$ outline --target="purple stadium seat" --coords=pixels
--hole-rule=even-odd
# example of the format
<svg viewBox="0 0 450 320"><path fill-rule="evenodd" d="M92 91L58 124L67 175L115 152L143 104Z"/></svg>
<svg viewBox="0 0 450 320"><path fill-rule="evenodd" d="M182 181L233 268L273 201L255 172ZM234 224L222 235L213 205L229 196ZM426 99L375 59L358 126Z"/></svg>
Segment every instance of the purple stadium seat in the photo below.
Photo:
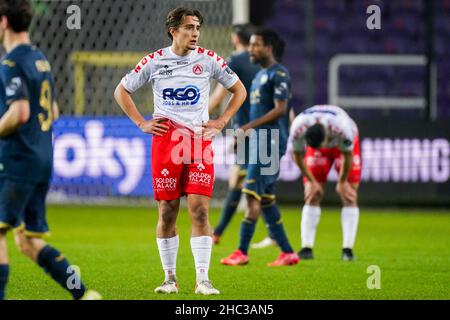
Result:
<svg viewBox="0 0 450 320"><path fill-rule="evenodd" d="M338 17L334 15L326 14L319 14L321 15L317 15L317 17L314 22L314 25L316 33L326 33L329 35L333 35L337 33L342 33L342 29L340 27L341 22L342 24L342 20Z"/></svg>
<svg viewBox="0 0 450 320"><path fill-rule="evenodd" d="M421 54L425 54L425 37L423 0L328 0L314 1L314 52L305 52L304 45L305 34L304 27L304 5L302 1L294 0L275 1L275 14L268 23L285 36L288 46L283 63L289 68L292 77L294 97L302 103L305 97L305 67L308 62L314 64L315 80L314 103L327 103L328 63L333 55L341 53L354 53ZM367 95L371 96L384 95L407 96L414 97L424 94L425 68L396 67L392 66L356 67L345 66L340 69L340 93L347 95ZM438 66L438 99L439 115L450 117L450 83L448 79L450 72L450 46L450 24L448 20L450 12L450 0L435 0L435 36L434 41ZM383 15L382 30L367 30L366 25L367 16L366 9L371 4L380 5ZM389 115L400 116L404 114L412 117L423 116L423 112L398 110L389 113ZM355 114L363 117L385 114L379 110L356 110Z"/></svg>
<svg viewBox="0 0 450 320"><path fill-rule="evenodd" d="M319 13L326 12L324 13L339 14L343 13L346 11L347 7L346 1L325 0L320 0L322 1L315 1L314 4L314 8L315 12Z"/></svg>
<svg viewBox="0 0 450 320"><path fill-rule="evenodd" d="M389 4L392 11L393 9L393 13L398 12L414 12L418 13L423 12L423 0L396 0L394 1L389 1Z"/></svg>

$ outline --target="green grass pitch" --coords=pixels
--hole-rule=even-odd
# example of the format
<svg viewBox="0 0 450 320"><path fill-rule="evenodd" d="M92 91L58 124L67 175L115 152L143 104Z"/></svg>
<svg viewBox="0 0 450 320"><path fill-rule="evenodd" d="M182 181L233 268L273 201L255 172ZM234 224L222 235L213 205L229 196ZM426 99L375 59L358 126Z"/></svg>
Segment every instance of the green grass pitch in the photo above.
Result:
<svg viewBox="0 0 450 320"><path fill-rule="evenodd" d="M357 260L352 263L340 261L341 245L341 232L339 208L323 208L316 241L315 261L301 261L297 266L270 268L265 265L276 258L278 251L276 247L250 251L250 262L248 266L230 267L220 265L219 260L237 247L239 224L243 213L238 213L222 239L222 243L213 248L210 277L217 288L223 292L220 296L211 298L193 294L195 279L194 261L189 247L190 225L186 209L181 210L178 220L178 228L180 235L180 246L177 264L177 274L181 290L178 295L157 295L152 290L162 282L163 276L155 238L157 215L156 208L80 206L49 206L48 217L52 235L49 241L66 255L71 263L80 266L82 278L88 286L99 291L107 299L344 299L450 299L450 212L435 210L401 210L361 209L360 223L355 251ZM7 291L8 299L70 299L69 295L38 268L18 252L13 243L12 235L8 234L8 241L11 264L11 275ZM282 207L284 223L293 247L298 251L300 244L300 208ZM381 271L381 289L368 290L366 282L369 276L366 269L371 265L378 265ZM263 240L267 232L260 221L253 241ZM218 220L220 210L211 210L211 220L213 224Z"/></svg>

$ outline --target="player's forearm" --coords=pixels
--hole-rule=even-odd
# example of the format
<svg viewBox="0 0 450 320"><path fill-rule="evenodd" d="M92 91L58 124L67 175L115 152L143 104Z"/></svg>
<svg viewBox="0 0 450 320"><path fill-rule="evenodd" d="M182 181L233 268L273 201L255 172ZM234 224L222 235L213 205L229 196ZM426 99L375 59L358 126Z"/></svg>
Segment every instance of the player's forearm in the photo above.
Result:
<svg viewBox="0 0 450 320"><path fill-rule="evenodd" d="M59 106L56 101L54 102L53 103L52 108L53 120L56 121L59 117L60 115Z"/></svg>
<svg viewBox="0 0 450 320"><path fill-rule="evenodd" d="M19 100L12 102L7 111L0 120L0 138L3 138L17 131L21 125L25 124L29 120L30 116L30 109L28 100L22 99L24 100Z"/></svg>
<svg viewBox="0 0 450 320"><path fill-rule="evenodd" d="M20 117L16 111L10 108L3 116L0 120L0 137L3 138L13 133L18 130L18 129L23 123L24 122L20 120Z"/></svg>
<svg viewBox="0 0 450 320"><path fill-rule="evenodd" d="M343 153L344 157L344 160L341 169L339 178L339 182L343 182L347 181L351 167L353 159L353 155L352 152L345 152Z"/></svg>
<svg viewBox="0 0 450 320"><path fill-rule="evenodd" d="M294 160L298 166L302 174L307 180L311 182L315 181L315 179L313 175L306 165L304 161L304 154L296 151L293 151L293 156Z"/></svg>
<svg viewBox="0 0 450 320"><path fill-rule="evenodd" d="M216 120L223 122L225 126L226 125L236 113L245 101L247 94L246 90L242 83L239 81L240 82L228 90L232 93L232 95L223 114Z"/></svg>
<svg viewBox="0 0 450 320"><path fill-rule="evenodd" d="M285 114L286 112L285 108L284 107L282 108L277 108L273 109L269 112L263 116L252 121L242 127L242 129L246 131L247 130L256 128L268 123L272 122L276 120Z"/></svg>
<svg viewBox="0 0 450 320"><path fill-rule="evenodd" d="M116 88L114 93L114 97L116 101L127 116L138 126L145 120L141 114L138 110L135 104L130 95L120 83Z"/></svg>

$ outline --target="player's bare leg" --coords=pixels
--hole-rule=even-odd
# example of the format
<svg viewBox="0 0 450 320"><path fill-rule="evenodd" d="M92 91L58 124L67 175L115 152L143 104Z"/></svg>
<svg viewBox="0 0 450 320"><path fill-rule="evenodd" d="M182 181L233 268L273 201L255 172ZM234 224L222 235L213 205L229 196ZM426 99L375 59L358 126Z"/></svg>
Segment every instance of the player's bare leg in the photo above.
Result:
<svg viewBox="0 0 450 320"><path fill-rule="evenodd" d="M221 293L212 286L208 276L212 247L212 229L209 223L208 215L210 198L204 195L190 194L187 197L188 209L192 224L191 239L191 247L194 258L196 271L196 283L195 294L213 295Z"/></svg>
<svg viewBox="0 0 450 320"><path fill-rule="evenodd" d="M6 234L6 230L4 230L0 229L0 265L9 263L7 247Z"/></svg>
<svg viewBox="0 0 450 320"><path fill-rule="evenodd" d="M5 294L6 286L8 281L9 273L9 262L7 249L6 234L6 230L2 229L0 229L0 300L6 299L5 298Z"/></svg>
<svg viewBox="0 0 450 320"><path fill-rule="evenodd" d="M343 242L342 259L345 261L350 261L354 260L353 249L356 237L358 225L359 217L359 209L357 201L357 194L359 186L359 183L348 183L349 190L339 190L338 193L341 199L342 205L341 220L343 236Z"/></svg>
<svg viewBox="0 0 450 320"><path fill-rule="evenodd" d="M37 238L33 238L27 237L22 230L15 232L14 238L17 246L22 253L29 258L34 262L37 262L39 252L46 246L46 242L44 240Z"/></svg>
<svg viewBox="0 0 450 320"><path fill-rule="evenodd" d="M305 203L302 210L301 227L301 244L302 248L298 254L300 258L306 260L314 258L313 254L313 250L317 228L318 224L320 220L321 210L320 206L323 196L323 192L324 184L321 184L318 186L308 181L304 184L305 191L305 195L304 199ZM320 191L319 187L323 188Z"/></svg>
<svg viewBox="0 0 450 320"><path fill-rule="evenodd" d="M178 215L180 200L177 199L169 201L163 200L158 201L158 212L157 237L157 243L160 255L162 265L165 275L165 279L162 285L155 289L155 293L178 293L178 285L176 281L176 262L179 244L179 238L176 229L176 220Z"/></svg>

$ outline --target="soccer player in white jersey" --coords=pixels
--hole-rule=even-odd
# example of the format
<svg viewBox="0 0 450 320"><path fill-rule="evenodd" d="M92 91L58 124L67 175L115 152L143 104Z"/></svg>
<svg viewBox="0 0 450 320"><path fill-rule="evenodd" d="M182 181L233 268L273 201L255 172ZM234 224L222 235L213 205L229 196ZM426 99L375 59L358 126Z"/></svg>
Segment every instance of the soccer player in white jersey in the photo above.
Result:
<svg viewBox="0 0 450 320"><path fill-rule="evenodd" d="M199 11L185 8L177 8L168 13L166 20L167 31L172 45L145 56L136 67L125 76L117 87L114 94L116 100L126 114L143 132L152 134L152 169L154 196L158 204L159 218L157 226L157 243L165 276L163 284L154 290L159 293L178 293L178 286L176 276L176 263L179 241L176 229L176 219L179 211L180 197L186 195L188 209L192 224L191 239L190 241L196 269L196 284L195 293L208 295L220 293L212 285L208 277L212 244L212 230L209 223L208 215L209 203L212 193L214 178L213 154L211 140L216 133L220 132L238 110L246 98L246 90L236 74L227 65L226 61L214 52L198 46L199 36L203 18ZM209 120L208 111L208 100L211 78L215 79L233 94L223 114L215 120ZM154 111L152 120L145 120L131 98L131 94L148 82L152 84L154 99Z"/></svg>
<svg viewBox="0 0 450 320"><path fill-rule="evenodd" d="M344 110L339 107L330 105L319 105L307 109L298 115L292 123L290 131L290 138L293 148L293 157L302 172L304 185L304 199L305 203L302 211L301 228L301 236L302 248L299 253L300 259L313 259L313 249L316 231L320 219L321 211L320 204L324 194L324 185L333 163L339 175L336 190L340 197L343 206L341 216L343 239L342 260L349 261L354 260L353 249L356 236L359 217L359 210L357 202L357 193L361 178L361 159L358 129L355 123Z"/></svg>

